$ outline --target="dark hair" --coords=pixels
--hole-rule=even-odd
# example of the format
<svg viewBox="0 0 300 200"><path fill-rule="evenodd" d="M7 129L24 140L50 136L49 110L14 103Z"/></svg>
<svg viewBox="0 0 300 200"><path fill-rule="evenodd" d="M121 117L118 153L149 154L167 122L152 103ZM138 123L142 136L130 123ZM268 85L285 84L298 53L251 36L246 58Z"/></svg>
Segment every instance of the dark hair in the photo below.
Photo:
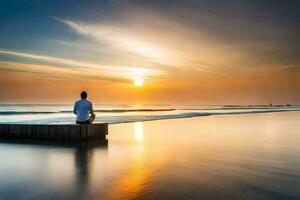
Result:
<svg viewBox="0 0 300 200"><path fill-rule="evenodd" d="M86 91L82 91L80 95L81 97L81 99L86 99L87 97L87 92Z"/></svg>

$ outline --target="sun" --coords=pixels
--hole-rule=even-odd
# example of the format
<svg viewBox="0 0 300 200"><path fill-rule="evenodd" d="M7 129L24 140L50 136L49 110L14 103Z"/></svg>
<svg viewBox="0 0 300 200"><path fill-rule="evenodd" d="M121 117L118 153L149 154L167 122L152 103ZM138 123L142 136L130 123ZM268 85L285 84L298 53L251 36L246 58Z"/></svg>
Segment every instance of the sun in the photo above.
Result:
<svg viewBox="0 0 300 200"><path fill-rule="evenodd" d="M141 78L138 78L134 79L134 85L137 87L142 87L144 84L144 80Z"/></svg>

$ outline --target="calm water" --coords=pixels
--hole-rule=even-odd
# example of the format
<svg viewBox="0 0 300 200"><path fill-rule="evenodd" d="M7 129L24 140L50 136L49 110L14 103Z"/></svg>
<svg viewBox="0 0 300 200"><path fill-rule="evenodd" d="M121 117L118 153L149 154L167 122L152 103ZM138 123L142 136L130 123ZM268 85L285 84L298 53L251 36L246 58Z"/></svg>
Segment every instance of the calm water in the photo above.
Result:
<svg viewBox="0 0 300 200"><path fill-rule="evenodd" d="M300 112L273 113L212 116L193 118L131 123L110 125L108 141L103 143L99 143L63 146L56 144L50 144L46 145L4 141L0 142L0 199L122 199L222 199L268 199L272 200L281 199L300 199Z"/></svg>

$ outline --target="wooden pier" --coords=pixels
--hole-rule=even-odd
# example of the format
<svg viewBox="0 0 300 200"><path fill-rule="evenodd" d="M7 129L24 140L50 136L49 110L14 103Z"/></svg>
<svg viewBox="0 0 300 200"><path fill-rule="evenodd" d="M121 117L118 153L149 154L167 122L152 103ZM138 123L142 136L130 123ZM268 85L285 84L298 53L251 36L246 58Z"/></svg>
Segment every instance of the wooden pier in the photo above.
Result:
<svg viewBox="0 0 300 200"><path fill-rule="evenodd" d="M71 141L81 141L93 139L100 139L105 140L108 133L108 124L105 123L101 124L85 124L87 125L67 124L56 125L48 124L0 124L0 138L9 138L30 139L48 140Z"/></svg>

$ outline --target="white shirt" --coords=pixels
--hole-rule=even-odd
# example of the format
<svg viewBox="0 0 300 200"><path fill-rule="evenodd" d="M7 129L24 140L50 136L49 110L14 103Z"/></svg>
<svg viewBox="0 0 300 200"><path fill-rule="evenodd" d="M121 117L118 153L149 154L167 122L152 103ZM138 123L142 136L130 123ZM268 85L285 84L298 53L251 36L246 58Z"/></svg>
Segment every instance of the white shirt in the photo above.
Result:
<svg viewBox="0 0 300 200"><path fill-rule="evenodd" d="M79 100L75 103L73 112L77 115L76 120L77 121L85 121L89 119L89 114L94 112L93 109L92 103L85 99L80 99L82 100Z"/></svg>

